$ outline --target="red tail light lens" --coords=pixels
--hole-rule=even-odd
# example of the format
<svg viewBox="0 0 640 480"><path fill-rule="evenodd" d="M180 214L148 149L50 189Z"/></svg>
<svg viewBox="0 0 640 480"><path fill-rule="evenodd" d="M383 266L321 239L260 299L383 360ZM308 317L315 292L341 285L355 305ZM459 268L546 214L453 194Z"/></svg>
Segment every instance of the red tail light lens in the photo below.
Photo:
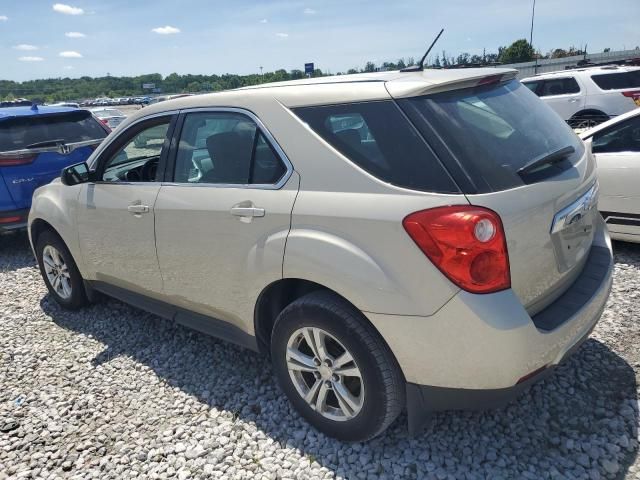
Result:
<svg viewBox="0 0 640 480"><path fill-rule="evenodd" d="M9 216L7 217L0 217L0 224L3 224L16 223L22 220L23 220L24 217L20 216Z"/></svg>
<svg viewBox="0 0 640 480"><path fill-rule="evenodd" d="M633 90L631 91L626 91L622 92L622 95L626 96L624 97L629 97L635 99L633 100L640 98L640 90Z"/></svg>
<svg viewBox="0 0 640 480"><path fill-rule="evenodd" d="M407 216L403 221L404 228L417 245L440 271L454 283L463 289L473 293L490 293L510 288L510 275L508 255L504 230L500 217L493 211L481 207L469 206L449 206L415 212Z"/></svg>
<svg viewBox="0 0 640 480"><path fill-rule="evenodd" d="M24 165L29 164L33 162L37 156L37 154L24 154L22 153L18 154L4 153L0 153L0 167L9 166L13 166Z"/></svg>

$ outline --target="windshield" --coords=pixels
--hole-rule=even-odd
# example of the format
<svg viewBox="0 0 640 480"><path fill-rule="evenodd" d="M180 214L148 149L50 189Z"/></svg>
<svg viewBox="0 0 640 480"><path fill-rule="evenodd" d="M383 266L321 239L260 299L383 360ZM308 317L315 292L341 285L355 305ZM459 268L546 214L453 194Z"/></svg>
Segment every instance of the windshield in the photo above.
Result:
<svg viewBox="0 0 640 480"><path fill-rule="evenodd" d="M106 137L107 133L91 115L90 112L78 110L70 112L37 116L31 116L17 117L0 122L0 151L10 151L23 149L30 145L62 139L68 144L92 140L100 140Z"/></svg>
<svg viewBox="0 0 640 480"><path fill-rule="evenodd" d="M506 84L451 91L407 100L419 113L421 118L432 126L481 191L495 191L509 189L556 174L571 167L574 162L584 154L584 148L581 141L561 118L525 86L514 80ZM536 169L536 178L527 178L517 171L533 160L543 158L566 147L573 147L575 152L559 162L551 162L542 169Z"/></svg>

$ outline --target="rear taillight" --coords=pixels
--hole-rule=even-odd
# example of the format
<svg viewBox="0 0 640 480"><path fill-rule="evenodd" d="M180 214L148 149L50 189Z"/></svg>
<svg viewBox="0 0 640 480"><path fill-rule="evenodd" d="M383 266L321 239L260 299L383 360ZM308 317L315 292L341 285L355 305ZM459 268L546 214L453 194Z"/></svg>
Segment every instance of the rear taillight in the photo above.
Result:
<svg viewBox="0 0 640 480"><path fill-rule="evenodd" d="M13 216L8 216L4 217L0 216L0 224L4 224L15 223L22 221L25 217L18 215L11 215Z"/></svg>
<svg viewBox="0 0 640 480"><path fill-rule="evenodd" d="M625 97L632 98L635 102L640 101L640 90L630 90L632 91L627 91L621 92Z"/></svg>
<svg viewBox="0 0 640 480"><path fill-rule="evenodd" d="M490 293L510 288L510 275L508 255L504 230L500 218L495 212L481 207L469 206L448 206L415 212L407 216L403 221L404 228L420 249L424 252L434 265L454 283L463 289L473 293Z"/></svg>
<svg viewBox="0 0 640 480"><path fill-rule="evenodd" d="M23 153L15 153L17 154L9 153L0 153L0 167L9 166L13 166L24 165L29 164L33 162L37 156L37 154Z"/></svg>

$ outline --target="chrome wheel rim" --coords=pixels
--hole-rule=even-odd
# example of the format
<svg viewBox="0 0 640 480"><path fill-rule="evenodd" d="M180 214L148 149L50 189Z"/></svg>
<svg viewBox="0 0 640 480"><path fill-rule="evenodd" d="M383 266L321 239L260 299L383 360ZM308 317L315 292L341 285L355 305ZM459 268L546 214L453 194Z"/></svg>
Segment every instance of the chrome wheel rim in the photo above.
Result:
<svg viewBox="0 0 640 480"><path fill-rule="evenodd" d="M299 394L311 408L324 417L336 421L347 421L357 416L362 408L365 396L365 390L362 374L350 352L334 336L319 328L313 327L303 327L294 332L287 343L286 362L290 378Z"/></svg>
<svg viewBox="0 0 640 480"><path fill-rule="evenodd" d="M46 276L49 283L58 296L66 300L70 298L72 294L71 280L69 271L63 257L57 249L51 245L47 245L43 250L43 263Z"/></svg>

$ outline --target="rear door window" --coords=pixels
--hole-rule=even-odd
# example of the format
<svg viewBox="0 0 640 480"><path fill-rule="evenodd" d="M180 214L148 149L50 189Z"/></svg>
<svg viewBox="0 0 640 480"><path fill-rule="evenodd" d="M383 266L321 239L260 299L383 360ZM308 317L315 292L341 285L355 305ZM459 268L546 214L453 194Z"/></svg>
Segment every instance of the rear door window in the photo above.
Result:
<svg viewBox="0 0 640 480"><path fill-rule="evenodd" d="M393 101L375 101L358 103L295 108L294 112L316 133L348 159L369 173L381 180L400 187L431 192L458 193L459 189L422 138Z"/></svg>
<svg viewBox="0 0 640 480"><path fill-rule="evenodd" d="M232 112L203 112L201 113L190 113L185 117L176 158L174 181L178 183L196 183L246 185L273 185L278 183L287 171L286 166L255 122L244 114Z"/></svg>
<svg viewBox="0 0 640 480"><path fill-rule="evenodd" d="M93 140L100 140L106 137L107 133L92 116L90 112L83 110L56 114L43 114L36 116L27 116L14 118L0 122L0 151L9 151L25 149L33 145L54 140L59 140L67 144L75 143Z"/></svg>
<svg viewBox="0 0 640 480"><path fill-rule="evenodd" d="M580 88L577 82L574 78L569 77L567 78L560 78L548 79L544 81L539 94L542 97L560 95L580 93Z"/></svg>
<svg viewBox="0 0 640 480"><path fill-rule="evenodd" d="M428 133L432 131L444 147L453 154L454 163L461 165L474 186L476 193L505 190L543 179L572 167L584 152L583 144L566 123L552 110L525 86L515 80L504 84L449 91L400 101L420 130ZM549 164L532 176L523 177L518 171L533 161L558 151L566 147L573 147L574 153L558 163Z"/></svg>
<svg viewBox="0 0 640 480"><path fill-rule="evenodd" d="M603 90L610 90L627 89L640 88L640 70L636 70L627 72L613 73L599 74L591 76L592 80Z"/></svg>

